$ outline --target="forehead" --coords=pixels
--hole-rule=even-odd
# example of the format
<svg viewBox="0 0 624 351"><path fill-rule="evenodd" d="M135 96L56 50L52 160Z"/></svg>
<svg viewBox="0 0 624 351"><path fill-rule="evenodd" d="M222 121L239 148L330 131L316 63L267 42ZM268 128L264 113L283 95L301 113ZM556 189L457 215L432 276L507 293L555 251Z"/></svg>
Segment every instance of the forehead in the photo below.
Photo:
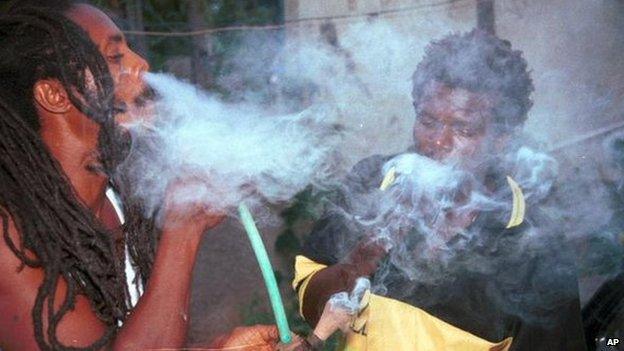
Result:
<svg viewBox="0 0 624 351"><path fill-rule="evenodd" d="M84 4L76 4L67 13L68 18L86 30L93 42L101 49L103 48L112 41L123 41L123 36L120 30L108 16L100 10L92 6Z"/></svg>
<svg viewBox="0 0 624 351"><path fill-rule="evenodd" d="M425 89L425 93L420 106L421 110L432 115L443 117L452 117L456 119L466 120L481 119L490 115L492 107L494 106L494 98L491 94L475 92L470 91L466 89L456 87L454 88L438 82L431 82Z"/></svg>

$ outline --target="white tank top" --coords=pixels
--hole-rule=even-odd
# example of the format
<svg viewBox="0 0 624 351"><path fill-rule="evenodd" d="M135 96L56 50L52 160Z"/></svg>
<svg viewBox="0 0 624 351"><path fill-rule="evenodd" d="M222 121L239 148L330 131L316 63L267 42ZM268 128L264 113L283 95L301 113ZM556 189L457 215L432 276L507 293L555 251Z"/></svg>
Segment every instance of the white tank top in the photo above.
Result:
<svg viewBox="0 0 624 351"><path fill-rule="evenodd" d="M134 282L136 276L136 272L131 261L131 260L127 246L124 240L125 254L125 272L127 280L126 282L130 295L131 303L131 307L135 306L139 298L143 293L144 289L140 281ZM125 218L122 210L121 201L112 188L108 188L106 191L106 196L113 206L121 224L125 223Z"/></svg>

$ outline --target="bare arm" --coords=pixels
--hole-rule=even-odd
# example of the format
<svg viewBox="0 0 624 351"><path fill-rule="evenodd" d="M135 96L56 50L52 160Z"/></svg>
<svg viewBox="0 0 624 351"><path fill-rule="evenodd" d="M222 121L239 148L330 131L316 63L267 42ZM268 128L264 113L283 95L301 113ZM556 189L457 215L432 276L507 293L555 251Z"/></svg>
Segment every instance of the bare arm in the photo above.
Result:
<svg viewBox="0 0 624 351"><path fill-rule="evenodd" d="M176 221L181 225L165 227L157 252L149 286L137 305L118 332L111 346L113 350L143 350L153 348L180 348L184 346L188 324L188 312L192 271L200 241L205 228L212 228L219 223L221 217L199 213L199 215L184 216L183 220ZM0 345L5 351L14 350L39 350L34 335L34 326L32 316L32 311L37 292L43 280L44 274L42 269L25 267L22 271L18 269L22 263L9 248L4 240L0 240L0 274L3 278L0 282ZM77 295L75 308L64 315L58 325L57 336L60 342L68 346L83 347L90 345L104 334L106 327L93 312L89 301L84 295ZM66 295L66 282L60 278L55 300L58 307ZM9 235L19 246L19 235L12 221L9 226ZM48 326L44 324L44 334Z"/></svg>
<svg viewBox="0 0 624 351"><path fill-rule="evenodd" d="M141 350L160 347L179 348L184 347L189 319L189 311L190 289L193 268L201 236L193 233L186 232L182 228L164 232L156 254L153 271L148 288L118 333L114 343L113 350Z"/></svg>
<svg viewBox="0 0 624 351"><path fill-rule="evenodd" d="M113 350L143 350L157 348L182 348L185 344L189 318L189 308L192 274L201 238L205 231L219 224L224 216L210 214L204 204L175 203L175 190L177 186L189 185L185 183L173 184L165 205L166 215L162 234L156 254L153 269L147 289L132 312L118 332L113 344Z"/></svg>
<svg viewBox="0 0 624 351"><path fill-rule="evenodd" d="M303 299L302 311L306 320L312 327L316 326L322 314L326 304L329 299L333 294L344 291L350 291L353 289L356 279L360 277L368 277L374 274L380 261L386 255L386 250L381 242L372 242L365 238L354 249L344 262L337 263L319 271L313 276L307 286Z"/></svg>

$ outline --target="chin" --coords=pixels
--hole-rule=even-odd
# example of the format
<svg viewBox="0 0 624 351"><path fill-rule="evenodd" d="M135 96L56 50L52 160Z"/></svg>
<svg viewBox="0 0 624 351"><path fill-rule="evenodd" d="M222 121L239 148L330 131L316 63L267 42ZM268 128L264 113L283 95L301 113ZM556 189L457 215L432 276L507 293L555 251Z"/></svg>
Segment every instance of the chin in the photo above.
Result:
<svg viewBox="0 0 624 351"><path fill-rule="evenodd" d="M88 163L85 165L85 170L91 175L95 177L104 178L105 180L109 178L108 177L105 171L105 169L101 162L97 161L93 161Z"/></svg>

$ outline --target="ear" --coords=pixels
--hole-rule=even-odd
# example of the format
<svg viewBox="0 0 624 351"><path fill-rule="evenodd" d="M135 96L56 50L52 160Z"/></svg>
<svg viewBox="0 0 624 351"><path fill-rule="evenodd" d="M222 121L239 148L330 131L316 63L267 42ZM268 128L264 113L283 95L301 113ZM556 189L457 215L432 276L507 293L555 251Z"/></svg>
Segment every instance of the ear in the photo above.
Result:
<svg viewBox="0 0 624 351"><path fill-rule="evenodd" d="M34 98L37 104L42 108L52 113L58 114L67 112L71 109L72 105L67 93L63 86L57 80L38 80L33 87Z"/></svg>

